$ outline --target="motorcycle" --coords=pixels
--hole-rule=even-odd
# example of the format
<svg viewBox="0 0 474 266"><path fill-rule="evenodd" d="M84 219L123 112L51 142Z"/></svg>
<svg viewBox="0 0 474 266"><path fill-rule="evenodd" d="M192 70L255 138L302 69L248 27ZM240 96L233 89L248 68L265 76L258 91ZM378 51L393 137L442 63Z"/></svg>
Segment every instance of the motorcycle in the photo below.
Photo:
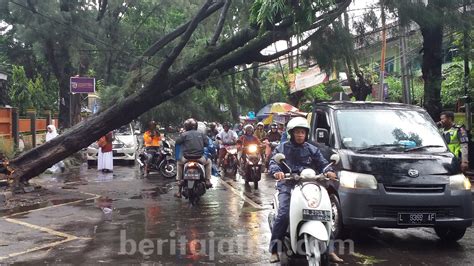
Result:
<svg viewBox="0 0 474 266"><path fill-rule="evenodd" d="M289 225L288 232L283 243L283 247L289 257L301 255L305 255L309 265L328 265L329 261L328 252L332 223L331 202L327 191L324 186L320 184L322 180L327 180L323 174L316 175L315 171L311 169L304 169L300 175L293 173L287 174L283 182L294 182L295 186L291 193L289 217ZM278 193L276 193L273 200L274 212L269 213L268 220L270 228L272 230L279 204L278 199ZM285 162L285 156L280 153L274 156L275 161L279 164L283 165L290 169ZM331 162L326 168L339 161L338 154L331 156Z"/></svg>
<svg viewBox="0 0 474 266"><path fill-rule="evenodd" d="M269 139L265 140L264 139L265 149L265 164L266 168L268 168L270 159L274 149L280 145L280 141L277 141L271 142L267 140Z"/></svg>
<svg viewBox="0 0 474 266"><path fill-rule="evenodd" d="M183 196L188 199L191 205L196 205L200 198L206 191L205 175L205 171L204 166L197 161L197 159L187 158L189 160L184 164L183 175L183 184L181 187Z"/></svg>
<svg viewBox="0 0 474 266"><path fill-rule="evenodd" d="M238 150L236 145L223 145L226 150L226 154L224 158L223 167L223 175L221 176L235 177L237 172L237 168L238 164L237 159L237 154Z"/></svg>
<svg viewBox="0 0 474 266"><path fill-rule="evenodd" d="M137 158L137 162L139 163L140 167L140 173L145 177L149 176L150 172L155 171L161 172L159 173L166 178L174 178L177 173L177 165L176 161L173 157L170 143L166 140L163 140L161 147L146 148L142 150ZM145 165L147 158L147 154L151 154L152 156L151 162L149 163L147 171L145 171Z"/></svg>
<svg viewBox="0 0 474 266"><path fill-rule="evenodd" d="M250 182L254 182L254 189L258 189L258 182L260 181L261 177L263 162L262 154L261 153L260 146L256 144L251 144L244 147L245 154L245 158L246 159L242 158L242 172L245 180L245 184L248 186Z"/></svg>

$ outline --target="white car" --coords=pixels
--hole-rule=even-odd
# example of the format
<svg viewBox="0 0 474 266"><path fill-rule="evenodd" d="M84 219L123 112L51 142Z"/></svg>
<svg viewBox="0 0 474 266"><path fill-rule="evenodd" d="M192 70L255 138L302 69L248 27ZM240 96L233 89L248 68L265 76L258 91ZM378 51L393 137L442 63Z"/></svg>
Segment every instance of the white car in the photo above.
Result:
<svg viewBox="0 0 474 266"><path fill-rule="evenodd" d="M113 160L120 160L129 161L130 163L134 163L136 154L138 147L137 135L135 133L131 124L128 124L123 126L118 129L114 130L113 153ZM93 161L97 160L97 156L99 148L96 141L87 148L87 161Z"/></svg>

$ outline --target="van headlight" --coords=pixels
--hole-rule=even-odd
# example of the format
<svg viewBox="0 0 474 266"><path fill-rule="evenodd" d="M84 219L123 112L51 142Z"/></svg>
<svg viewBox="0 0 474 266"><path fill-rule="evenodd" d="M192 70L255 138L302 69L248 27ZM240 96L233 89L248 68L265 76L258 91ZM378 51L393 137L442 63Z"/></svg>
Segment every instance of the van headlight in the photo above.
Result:
<svg viewBox="0 0 474 266"><path fill-rule="evenodd" d="M377 189L377 181L373 175L353 172L345 171L341 171L339 175L340 183L341 186L346 188L361 189Z"/></svg>
<svg viewBox="0 0 474 266"><path fill-rule="evenodd" d="M471 184L469 179L463 174L458 174L449 177L449 186L451 190L470 190L471 188Z"/></svg>

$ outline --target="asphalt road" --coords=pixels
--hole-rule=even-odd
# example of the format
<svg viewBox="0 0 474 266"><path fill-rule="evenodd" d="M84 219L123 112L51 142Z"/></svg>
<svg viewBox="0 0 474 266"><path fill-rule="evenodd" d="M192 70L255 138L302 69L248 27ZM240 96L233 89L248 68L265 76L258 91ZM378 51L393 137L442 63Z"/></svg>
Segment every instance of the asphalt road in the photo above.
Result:
<svg viewBox="0 0 474 266"><path fill-rule="evenodd" d="M116 166L113 174L102 174L93 169L82 168L79 172L56 176L44 175L33 181L53 191L67 191L66 197L63 193L42 208L4 216L0 218L0 263L43 264L54 264L65 263L90 265L94 263L127 264L149 264L160 263L165 265L200 264L250 264L261 265L268 264L268 244L270 236L267 220L275 184L270 178L264 177L258 190L244 187L242 180L234 180L213 178L214 187L203 196L198 206L191 207L186 200L174 198L174 180L166 180L155 174L151 180L141 178L133 166ZM471 226L462 240L455 244L447 245L440 242L431 228L404 229L373 229L365 231L350 239L354 243L352 251L349 244L337 251L347 264L415 265L424 264L447 265L469 265L474 259L474 231Z"/></svg>

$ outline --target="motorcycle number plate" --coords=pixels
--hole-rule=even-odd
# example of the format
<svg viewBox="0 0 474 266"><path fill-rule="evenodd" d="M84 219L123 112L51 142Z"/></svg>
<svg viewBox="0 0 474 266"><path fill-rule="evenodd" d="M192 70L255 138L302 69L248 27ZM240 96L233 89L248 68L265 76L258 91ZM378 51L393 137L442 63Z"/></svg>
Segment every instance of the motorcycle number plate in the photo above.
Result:
<svg viewBox="0 0 474 266"><path fill-rule="evenodd" d="M187 180L200 180L200 174L197 172L188 172L184 174L184 179Z"/></svg>
<svg viewBox="0 0 474 266"><path fill-rule="evenodd" d="M401 225L432 225L435 223L436 219L436 213L398 213L398 224Z"/></svg>
<svg viewBox="0 0 474 266"><path fill-rule="evenodd" d="M305 220L309 220L322 221L327 222L331 220L331 212L326 210L317 210L307 209L303 209L303 219Z"/></svg>

